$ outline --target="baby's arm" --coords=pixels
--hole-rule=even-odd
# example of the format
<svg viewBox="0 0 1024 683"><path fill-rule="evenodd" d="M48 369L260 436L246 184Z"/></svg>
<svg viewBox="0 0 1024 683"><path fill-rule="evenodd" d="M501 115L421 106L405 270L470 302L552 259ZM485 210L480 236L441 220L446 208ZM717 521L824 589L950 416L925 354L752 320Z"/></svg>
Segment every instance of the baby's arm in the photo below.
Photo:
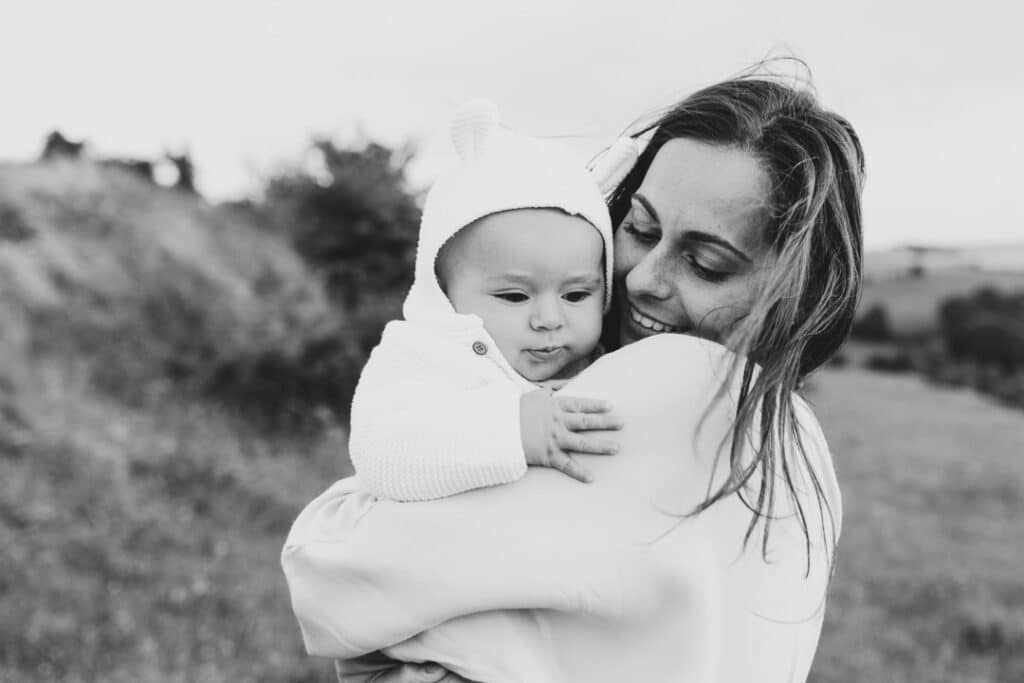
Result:
<svg viewBox="0 0 1024 683"><path fill-rule="evenodd" d="M575 454L612 454L617 450L614 442L584 435L586 431L619 429L621 424L606 402L574 397L560 397L548 388L523 394L520 387L489 361L470 356L479 366L468 366L454 342L423 336L429 334L407 323L391 323L371 356L357 387L351 414L350 457L367 490L377 496L399 501L438 499L473 489L508 483L521 478L528 465L551 467L581 481L589 481L589 474L573 459Z"/></svg>
<svg viewBox="0 0 1024 683"><path fill-rule="evenodd" d="M398 501L438 499L472 489L516 481L526 472L527 463L520 440L519 413L521 390L497 371L491 374L467 371L465 363L452 362L436 339L425 339L403 323L392 323L365 367L353 398L349 447L351 460L367 490L377 496Z"/></svg>

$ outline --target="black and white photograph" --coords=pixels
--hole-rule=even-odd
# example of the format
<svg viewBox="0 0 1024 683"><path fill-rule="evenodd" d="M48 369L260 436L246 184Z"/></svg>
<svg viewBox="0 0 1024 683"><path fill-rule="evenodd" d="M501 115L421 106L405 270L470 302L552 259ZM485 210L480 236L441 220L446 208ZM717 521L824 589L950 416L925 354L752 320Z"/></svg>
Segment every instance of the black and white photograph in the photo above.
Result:
<svg viewBox="0 0 1024 683"><path fill-rule="evenodd" d="M0 666L2 683L1024 683L1024 50L1011 4L784 0L756 3L416 0L180 0L175 3L43 0L0 5Z"/></svg>

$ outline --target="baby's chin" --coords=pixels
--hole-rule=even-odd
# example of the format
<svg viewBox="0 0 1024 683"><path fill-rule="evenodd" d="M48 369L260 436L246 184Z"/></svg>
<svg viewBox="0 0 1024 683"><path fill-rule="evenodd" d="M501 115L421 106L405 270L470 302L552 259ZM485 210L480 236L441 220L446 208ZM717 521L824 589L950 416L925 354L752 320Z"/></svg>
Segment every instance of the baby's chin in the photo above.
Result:
<svg viewBox="0 0 1024 683"><path fill-rule="evenodd" d="M557 365L547 366L543 364L521 363L513 368L522 376L530 382L539 383L555 380L566 380L574 377L588 366L587 357L573 359Z"/></svg>

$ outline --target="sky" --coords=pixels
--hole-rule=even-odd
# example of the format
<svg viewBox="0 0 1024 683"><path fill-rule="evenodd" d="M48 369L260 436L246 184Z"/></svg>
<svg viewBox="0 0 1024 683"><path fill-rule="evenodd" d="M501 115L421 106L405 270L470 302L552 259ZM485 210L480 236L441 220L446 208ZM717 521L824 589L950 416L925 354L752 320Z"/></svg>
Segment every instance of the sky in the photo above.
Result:
<svg viewBox="0 0 1024 683"><path fill-rule="evenodd" d="M200 191L215 200L252 194L274 170L300 163L313 135L326 135L345 145L369 138L394 146L411 141L418 150L409 183L422 189L451 156L446 125L452 110L469 97L485 97L498 103L505 123L533 135L562 136L583 161L612 141L629 124L703 86L731 76L769 55L796 55L808 63L821 103L852 121L866 151L865 242L870 249L906 244L984 245L1024 243L1024 59L1011 2L938 3L913 0L719 2L556 0L379 0L356 2L345 0L178 0L172 4L116 0L0 2L0 160L34 159L47 132L57 127L72 139L85 138L96 155L151 157L188 148L196 164Z"/></svg>

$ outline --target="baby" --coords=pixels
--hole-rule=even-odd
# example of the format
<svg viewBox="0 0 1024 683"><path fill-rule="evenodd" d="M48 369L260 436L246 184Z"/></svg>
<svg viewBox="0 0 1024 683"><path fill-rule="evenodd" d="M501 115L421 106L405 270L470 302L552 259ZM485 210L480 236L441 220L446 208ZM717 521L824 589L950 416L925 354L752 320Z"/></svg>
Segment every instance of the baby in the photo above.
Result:
<svg viewBox="0 0 1024 683"><path fill-rule="evenodd" d="M403 306L404 320L389 323L361 375L351 408L350 456L364 487L374 495L398 501L429 500L476 488L512 482L524 475L528 465L553 467L582 482L591 480L573 454L613 454L617 443L587 433L622 427L607 402L553 393L597 357L602 317L610 302L612 255L610 218L596 177L614 175L615 167L593 175L577 165L555 143L526 137L500 127L495 106L480 101L466 104L455 117L451 132L460 161L437 180L427 196L420 230L414 283ZM619 178L605 177L601 185L613 187Z"/></svg>

